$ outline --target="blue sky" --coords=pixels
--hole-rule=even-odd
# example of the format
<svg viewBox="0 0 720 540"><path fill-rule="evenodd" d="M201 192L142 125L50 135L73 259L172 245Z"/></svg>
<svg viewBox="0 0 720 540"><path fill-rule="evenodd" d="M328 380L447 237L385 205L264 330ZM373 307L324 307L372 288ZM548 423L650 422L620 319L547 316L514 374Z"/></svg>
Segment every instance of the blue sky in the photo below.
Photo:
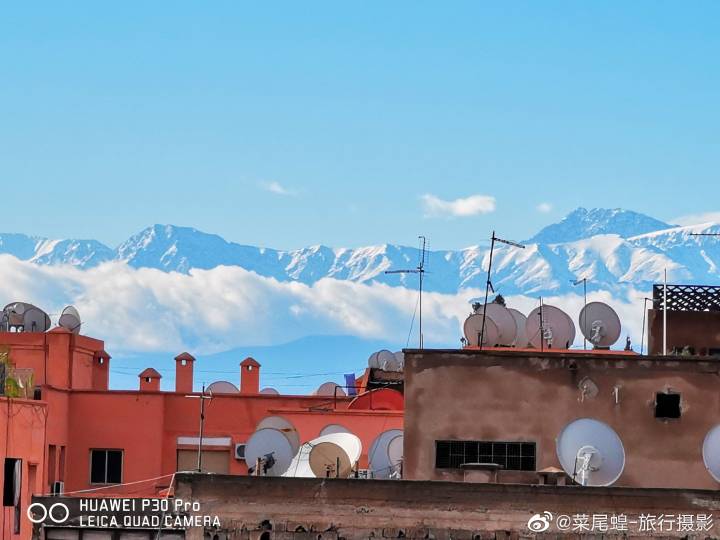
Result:
<svg viewBox="0 0 720 540"><path fill-rule="evenodd" d="M115 2L5 4L0 22L0 175L4 210L0 230L59 237L92 237L113 245L152 222L193 226L242 243L288 248L320 243L337 247L389 242L414 244L417 234L426 233L435 248L455 248L479 242L495 227L507 237L524 238L578 206L627 207L668 221L683 215L717 211L720 196L719 165L720 4L716 2L262 2Z"/></svg>

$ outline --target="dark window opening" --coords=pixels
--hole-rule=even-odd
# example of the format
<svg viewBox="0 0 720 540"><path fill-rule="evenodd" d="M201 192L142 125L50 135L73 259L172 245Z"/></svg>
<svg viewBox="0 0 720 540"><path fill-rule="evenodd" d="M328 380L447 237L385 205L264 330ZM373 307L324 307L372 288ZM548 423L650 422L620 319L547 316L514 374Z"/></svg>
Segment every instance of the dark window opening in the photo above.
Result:
<svg viewBox="0 0 720 540"><path fill-rule="evenodd" d="M506 442L484 441L436 441L436 468L446 469L451 468L459 468L462 464L475 463L493 463L499 465L505 470L536 471L536 442Z"/></svg>
<svg viewBox="0 0 720 540"><path fill-rule="evenodd" d="M95 484L117 484L122 482L122 450L101 450L91 449L90 483Z"/></svg>
<svg viewBox="0 0 720 540"><path fill-rule="evenodd" d="M656 393L655 410L655 418L668 419L675 419L680 418L681 414L680 403L680 394L674 393Z"/></svg>
<svg viewBox="0 0 720 540"><path fill-rule="evenodd" d="M22 470L22 460L18 458L5 458L4 463L3 502L3 507L13 507L13 534L20 534L21 500Z"/></svg>

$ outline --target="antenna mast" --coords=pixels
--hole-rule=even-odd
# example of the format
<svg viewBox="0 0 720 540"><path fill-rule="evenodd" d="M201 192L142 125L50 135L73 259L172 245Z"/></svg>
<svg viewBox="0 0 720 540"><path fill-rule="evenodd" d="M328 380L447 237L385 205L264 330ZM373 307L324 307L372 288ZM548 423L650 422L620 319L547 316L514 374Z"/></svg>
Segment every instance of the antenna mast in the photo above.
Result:
<svg viewBox="0 0 720 540"><path fill-rule="evenodd" d="M479 347L482 351L484 338L486 311L489 290L495 291L490 280L495 241L515 247L525 249L525 246L521 244L496 237L494 230L492 231L491 244L488 268L484 301L483 306L483 317L480 336L480 340L478 344Z"/></svg>
<svg viewBox="0 0 720 540"><path fill-rule="evenodd" d="M385 272L385 274L418 274L419 282L419 348L423 349L422 315L422 302L423 282L425 270L426 244L426 236L421 235L417 238L421 240L420 257L419 262L417 267L413 269L391 270Z"/></svg>

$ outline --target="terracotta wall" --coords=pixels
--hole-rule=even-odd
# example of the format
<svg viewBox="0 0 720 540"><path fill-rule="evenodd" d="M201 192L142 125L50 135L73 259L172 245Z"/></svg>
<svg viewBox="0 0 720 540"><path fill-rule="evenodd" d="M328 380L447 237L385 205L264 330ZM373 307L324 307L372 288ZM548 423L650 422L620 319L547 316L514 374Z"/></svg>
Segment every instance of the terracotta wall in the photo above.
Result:
<svg viewBox="0 0 720 540"><path fill-rule="evenodd" d="M5 458L22 458L21 507L20 535L14 535L14 519L12 507L0 507L0 530L4 539L29 539L31 535L31 524L24 515L33 494L46 494L43 480L45 472L44 467L45 431L47 409L46 405L39 402L16 399L8 399L0 397L0 486L4 485L4 466Z"/></svg>
<svg viewBox="0 0 720 540"><path fill-rule="evenodd" d="M95 448L122 449L124 454L123 482L130 482L172 474L176 471L178 436L197 437L199 429L199 401L174 392L88 391L74 391L69 396L69 438L71 442L66 489L76 490L89 488L90 449ZM230 447L220 449L207 446L206 450L223 452L229 463L228 471L233 474L248 474L244 460L233 459L234 444L246 442L262 419L268 416L282 416L296 426L301 442L316 438L323 427L329 424L341 424L357 435L364 444L360 467L367 467L367 453L375 437L384 430L403 428L403 411L356 411L346 410L349 398L338 400L338 409L328 409L328 397L294 396L266 396L216 395L206 404L204 438L229 437L233 443ZM169 482L168 478L160 481L133 486L131 492L156 493L157 487ZM101 493L128 493L130 488L111 488ZM322 410L309 410L323 404Z"/></svg>
<svg viewBox="0 0 720 540"><path fill-rule="evenodd" d="M405 479L463 480L461 470L435 468L435 440L533 441L537 443L537 468L560 467L556 452L555 439L567 423L580 417L592 417L607 423L618 433L624 444L626 459L625 469L616 486L717 489L718 485L705 469L701 453L704 437L711 428L720 423L720 393L718 389L720 362L711 360L590 354L556 353L542 355L530 352L433 351L406 351L405 376ZM661 420L654 417L655 395L668 389L681 393L682 417L676 420ZM582 399L578 384L583 377L590 377L600 390L596 397ZM614 402L613 387L618 387L619 403ZM532 475L521 480L531 481Z"/></svg>

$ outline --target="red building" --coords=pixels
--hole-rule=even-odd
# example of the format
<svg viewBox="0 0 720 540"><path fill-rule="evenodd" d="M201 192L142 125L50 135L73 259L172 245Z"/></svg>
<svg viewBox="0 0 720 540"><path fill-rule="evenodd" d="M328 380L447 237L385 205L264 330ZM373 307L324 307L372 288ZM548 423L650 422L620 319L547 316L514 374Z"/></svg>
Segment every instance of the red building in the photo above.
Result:
<svg viewBox="0 0 720 540"><path fill-rule="evenodd" d="M27 378L21 397L0 397L0 428L6 435L2 451L5 467L0 470L0 483L19 496L2 511L3 538L30 538L31 524L24 515L31 495L49 493L55 487L69 493L85 490L98 495L157 495L168 487L174 472L196 468L199 440L199 399L200 393L193 393L193 373L195 358L185 352L176 357L175 390L169 392L160 390L160 374L151 367L140 371L137 390L108 390L110 355L106 352L102 341L73 333L63 328L56 328L48 332L0 332L0 346L6 346L12 369L32 371L32 378ZM373 400L362 394L363 382L358 385L359 397L316 395L277 395L260 393L261 365L250 357L241 362L238 371L239 391L235 393L216 393L206 402L202 451L204 471L245 475L249 471L243 458L236 458L236 447L246 442L263 418L278 415L293 425L301 442L313 439L328 425L340 425L359 437L364 448L359 467L367 469L367 453L373 441L382 431L403 427L402 399Z"/></svg>

